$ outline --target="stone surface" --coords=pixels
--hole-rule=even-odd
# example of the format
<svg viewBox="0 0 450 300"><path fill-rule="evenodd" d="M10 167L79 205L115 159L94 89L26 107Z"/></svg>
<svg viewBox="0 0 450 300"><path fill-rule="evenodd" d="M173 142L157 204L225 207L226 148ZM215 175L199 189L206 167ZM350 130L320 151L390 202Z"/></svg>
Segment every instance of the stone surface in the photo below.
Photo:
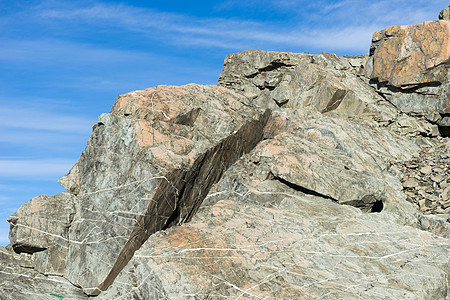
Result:
<svg viewBox="0 0 450 300"><path fill-rule="evenodd" d="M448 21L437 21L408 26L397 26L375 33L370 55L340 57L332 54L282 53L259 51L246 51L227 56L217 86L188 85L179 87L163 86L132 92L118 97L110 113L99 116L85 150L76 164L59 182L68 190L55 196L41 195L30 200L9 218L11 245L0 249L0 299L83 299L94 296L104 299L448 299L450 292L450 218L450 142L446 135L448 112Z"/></svg>
<svg viewBox="0 0 450 300"><path fill-rule="evenodd" d="M428 144L422 146L417 156L411 159L397 164L397 175L402 178L402 183L409 202L419 204L421 211L425 214L434 214L438 216L426 221L420 223L424 224L432 225L431 231L450 238L450 231L447 225L450 214L450 203L449 199L450 183L450 139L431 139L427 140Z"/></svg>
<svg viewBox="0 0 450 300"><path fill-rule="evenodd" d="M312 55L305 53L288 53L257 51L245 51L240 53L230 54L225 60L223 70L219 78L218 84L232 89L252 99L258 106L276 109L280 107L285 110L301 109L308 106L315 107L321 112L331 116L356 116L367 119L372 119L386 123L397 115L396 109L376 93L358 74L365 63L366 57L340 57L333 54L323 53L319 55Z"/></svg>
<svg viewBox="0 0 450 300"><path fill-rule="evenodd" d="M10 248L6 248L0 247L0 299L5 300L19 300L42 299L50 300L67 299L89 299L81 290L66 279L60 276L45 275L32 269L33 259L31 255L25 254L18 255Z"/></svg>
<svg viewBox="0 0 450 300"><path fill-rule="evenodd" d="M164 86L130 93L118 97L111 113L100 116L86 149L68 175L60 181L69 191L54 197L38 197L25 205L9 219L12 226L10 238L14 248L20 252L37 252L29 249L46 250L39 253L43 261L34 267L42 273L54 273L54 269L79 286L88 294L98 294L100 289L105 289L149 235L168 226L190 219L201 204L197 202L220 177L224 170L232 164L241 154L249 151L260 141L268 113L247 104L247 99L221 87L189 85L181 87L170 87ZM71 200L70 206L64 202L54 207L52 203Z"/></svg>
<svg viewBox="0 0 450 300"><path fill-rule="evenodd" d="M442 10L439 15L439 20L450 20L450 6L448 6L448 7Z"/></svg>
<svg viewBox="0 0 450 300"><path fill-rule="evenodd" d="M210 299L233 298L256 299L260 298L287 299L445 299L448 287L449 260L448 256L449 246L448 240L413 228L398 225L390 213L366 214L350 206L344 206L330 200L296 191L278 180L254 178L256 173L265 173L247 157L232 167L209 195L200 211L191 222L152 236L135 255L129 267L123 272L115 285L99 298L109 299L120 296L124 299L133 299L142 294L149 295L157 291L167 299ZM130 282L132 278L142 278L147 275L151 277L141 287L137 281L132 290L122 282Z"/></svg>
<svg viewBox="0 0 450 300"><path fill-rule="evenodd" d="M449 40L450 34L450 21L446 20L439 21L429 21L414 25L389 27L374 34L372 39L371 54L367 64L366 71L377 91L404 113L422 116L433 123L438 123L447 131L448 127L443 123L439 123L450 112L449 68L450 46Z"/></svg>

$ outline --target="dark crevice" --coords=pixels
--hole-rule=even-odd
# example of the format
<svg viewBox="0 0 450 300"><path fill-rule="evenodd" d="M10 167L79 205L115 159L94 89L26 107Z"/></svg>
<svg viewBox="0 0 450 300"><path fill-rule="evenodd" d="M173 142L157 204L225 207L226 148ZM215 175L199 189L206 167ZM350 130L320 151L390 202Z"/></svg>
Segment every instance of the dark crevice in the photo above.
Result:
<svg viewBox="0 0 450 300"><path fill-rule="evenodd" d="M105 279L91 295L95 296L108 288L137 251L152 234L179 224L190 221L197 211L213 185L220 180L224 172L244 154L250 152L263 138L263 132L270 115L270 110L266 110L264 114L261 114L258 120L252 120L239 129L236 133L227 137L196 160L191 168L187 170L175 170L166 176L161 182L155 192L153 199L149 203L145 214L137 220L128 240L120 252L114 265Z"/></svg>
<svg viewBox="0 0 450 300"><path fill-rule="evenodd" d="M294 67L295 65L284 63L286 62L283 62L275 60L270 63L266 67L260 68L259 67L258 71L249 75L245 75L247 76L245 77L250 79L255 77L259 74L263 73L264 72L268 72L276 70L283 67L288 68Z"/></svg>
<svg viewBox="0 0 450 300"><path fill-rule="evenodd" d="M347 94L348 92L348 90L344 90L338 89L333 95L329 102L327 106L322 112L322 113L326 113L333 110L337 109Z"/></svg>
<svg viewBox="0 0 450 300"><path fill-rule="evenodd" d="M282 107L289 102L289 99L287 99L280 101L274 100L276 104L278 107Z"/></svg>
<svg viewBox="0 0 450 300"><path fill-rule="evenodd" d="M441 114L442 119L437 123L438 129L442 137L450 137L450 114Z"/></svg>
<svg viewBox="0 0 450 300"><path fill-rule="evenodd" d="M45 251L47 248L33 246L19 243L17 243L12 246L12 247L15 253L19 254L22 253L32 254L35 253Z"/></svg>
<svg viewBox="0 0 450 300"><path fill-rule="evenodd" d="M345 205L349 205L358 208L364 212L368 212L373 213L382 211L384 207L384 202L381 200L370 201L374 198L370 195L361 200L344 203L341 204ZM290 188L308 195L312 195L331 200L335 202L339 203L338 200L326 195L322 194L318 192L298 185L288 181L280 177L270 174L270 178L278 181Z"/></svg>
<svg viewBox="0 0 450 300"><path fill-rule="evenodd" d="M186 113L178 116L173 120L174 123L192 127L197 119L201 111L201 108L195 108L197 109L193 109Z"/></svg>
<svg viewBox="0 0 450 300"><path fill-rule="evenodd" d="M446 137L446 138L450 137L450 127L446 126L438 126L438 128L439 132L442 137Z"/></svg>
<svg viewBox="0 0 450 300"><path fill-rule="evenodd" d="M297 191L299 191L305 194L321 197L323 198L332 200L337 202L337 200L332 198L332 197L325 195L301 186L297 185L286 180L280 177L273 175L273 179L277 180L287 186Z"/></svg>
<svg viewBox="0 0 450 300"><path fill-rule="evenodd" d="M391 92L396 92L409 94L412 93L421 93L416 91L418 90L418 89L426 87L439 87L442 83L438 81L422 83L413 84L400 87L393 86L388 84L388 82L379 82L379 81L375 79L371 79L368 84L375 85L376 85L376 90L380 90L381 88L385 88Z"/></svg>
<svg viewBox="0 0 450 300"><path fill-rule="evenodd" d="M384 207L383 201L379 200L377 200L373 205L370 210L371 213L377 213L382 211Z"/></svg>

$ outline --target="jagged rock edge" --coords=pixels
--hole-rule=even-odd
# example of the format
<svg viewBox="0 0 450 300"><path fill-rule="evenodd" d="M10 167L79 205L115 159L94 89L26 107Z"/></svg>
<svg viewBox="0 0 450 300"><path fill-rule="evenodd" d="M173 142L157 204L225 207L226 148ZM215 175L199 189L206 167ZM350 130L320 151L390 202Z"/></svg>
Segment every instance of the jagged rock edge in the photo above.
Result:
<svg viewBox="0 0 450 300"><path fill-rule="evenodd" d="M173 170L158 187L153 198L158 200L149 202L145 215L139 218L128 239L118 256L114 265L105 279L94 291L89 293L90 296L97 296L111 285L136 252L152 234L157 232L188 221L194 216L213 185L219 181L223 173L245 153L249 153L264 137L263 131L272 112L268 109L256 120L251 120L234 133L224 139L214 147L205 152L201 157L197 159L190 170ZM153 206L154 203L160 203L159 199L164 201L173 196L174 208L160 223L152 222L155 215L159 216L165 212L158 211L158 207ZM228 160L220 161L224 156L228 156ZM254 138L247 141L248 135ZM238 151L228 151L232 149ZM214 167L218 163L219 167ZM241 142L248 142L247 144Z"/></svg>

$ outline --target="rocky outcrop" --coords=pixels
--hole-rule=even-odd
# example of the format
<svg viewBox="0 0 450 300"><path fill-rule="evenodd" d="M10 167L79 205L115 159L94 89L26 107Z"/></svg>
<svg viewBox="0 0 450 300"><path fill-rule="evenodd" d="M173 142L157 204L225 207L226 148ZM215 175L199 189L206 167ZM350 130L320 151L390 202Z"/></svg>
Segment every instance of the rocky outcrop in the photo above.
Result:
<svg viewBox="0 0 450 300"><path fill-rule="evenodd" d="M94 295L107 288L133 255L151 234L192 218L212 185L220 179L222 173L244 153L249 152L262 138L262 131L270 113L247 104L247 99L221 87L189 85L182 87L170 87L164 86L130 93L118 97L111 113L100 116L85 151L70 172L60 180L67 192L53 197L41 196L33 199L18 210L9 220L12 225L10 237L13 248L19 253L35 253L36 261L34 267L41 272L62 275L83 288L85 293Z"/></svg>
<svg viewBox="0 0 450 300"><path fill-rule="evenodd" d="M441 131L447 134L448 130L448 120L450 112L449 68L450 62L450 20L430 21L414 25L390 27L374 34L370 51L371 55L366 68L367 73L378 92L401 111L410 115L420 116L442 127Z"/></svg>
<svg viewBox="0 0 450 300"><path fill-rule="evenodd" d="M99 116L85 150L76 164L60 182L68 191L54 196L41 195L27 202L9 218L11 246L0 248L0 294L2 299L56 298L75 299L191 299L252 298L327 299L446 299L450 293L449 190L449 138L445 137L448 103L448 21L437 21L408 26L394 27L375 33L370 54L363 56L249 51L228 55L217 86L188 85L179 87L163 86L132 92L118 97L110 113Z"/></svg>
<svg viewBox="0 0 450 300"><path fill-rule="evenodd" d="M373 90L359 74L363 73L366 57L340 57L333 54L323 53L319 55L312 55L305 53L288 53L257 51L245 51L243 52L229 55L225 60L223 70L219 78L218 84L231 89L248 97L259 106L275 109L290 110L302 109L310 106L329 116L357 116L367 119L372 119L382 122L387 122L397 115L396 109Z"/></svg>
<svg viewBox="0 0 450 300"><path fill-rule="evenodd" d="M201 209L191 222L152 236L135 255L132 262L117 280L117 284L101 296L111 300L119 295L127 299L140 298L157 293L166 299L224 298L325 299L403 299L445 299L448 287L448 240L434 236L427 232L408 227L397 225L390 214L367 214L350 206L343 206L322 197L303 193L272 177L265 179L255 179L256 174L263 178L267 171L254 164L251 157L246 157L226 172L223 178L209 195ZM136 282L134 290L121 283Z"/></svg>
<svg viewBox="0 0 450 300"><path fill-rule="evenodd" d="M450 6L448 6L448 7L441 11L439 15L439 20L450 20Z"/></svg>

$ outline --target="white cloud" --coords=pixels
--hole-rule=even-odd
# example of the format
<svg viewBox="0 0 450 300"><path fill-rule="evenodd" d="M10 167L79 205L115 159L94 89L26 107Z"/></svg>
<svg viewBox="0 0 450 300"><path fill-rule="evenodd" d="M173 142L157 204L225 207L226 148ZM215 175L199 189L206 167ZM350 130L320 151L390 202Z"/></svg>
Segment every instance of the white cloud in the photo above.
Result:
<svg viewBox="0 0 450 300"><path fill-rule="evenodd" d="M7 127L18 128L23 128L37 130L53 131L57 132L74 133L78 134L89 130L93 124L93 121L85 118L59 114L52 112L48 112L23 108L3 107L0 111L0 127L9 128Z"/></svg>
<svg viewBox="0 0 450 300"><path fill-rule="evenodd" d="M444 1L437 0L423 1L389 0L374 1L364 0L325 1L261 0L238 1L230 0L216 6L217 10L255 5L255 9L274 9L290 14L289 20L273 22L269 20L262 22L243 20L232 18L200 18L181 14L161 12L153 9L138 8L122 4L110 4L99 2L86 6L78 6L72 3L65 3L57 8L43 6L36 11L36 16L55 21L68 20L120 27L171 43L187 45L191 47L215 47L233 50L254 49L279 49L283 47L289 51L301 47L301 51L307 51L311 48L324 48L329 51L348 51L365 53L368 49L373 32L398 23L420 22L429 19L435 19L440 6L444 7Z"/></svg>
<svg viewBox="0 0 450 300"><path fill-rule="evenodd" d="M74 165L75 161L67 159L50 159L20 160L0 160L0 177L15 178L31 178L36 179L41 178L56 177L60 177L67 173L71 168Z"/></svg>

